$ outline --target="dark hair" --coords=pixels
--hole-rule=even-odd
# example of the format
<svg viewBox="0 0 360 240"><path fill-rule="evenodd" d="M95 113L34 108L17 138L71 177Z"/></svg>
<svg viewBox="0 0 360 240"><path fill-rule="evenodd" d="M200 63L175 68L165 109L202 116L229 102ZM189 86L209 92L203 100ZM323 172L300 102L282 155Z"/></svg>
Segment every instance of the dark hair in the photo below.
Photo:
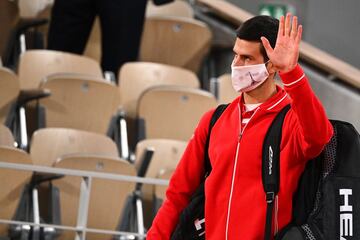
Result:
<svg viewBox="0 0 360 240"><path fill-rule="evenodd" d="M246 21L236 30L236 34L238 38L249 41L253 41L261 43L260 50L266 62L269 59L263 46L261 42L261 36L266 37L269 41L271 46L274 48L276 43L277 35L279 24L279 20L275 18L268 16L256 16Z"/></svg>

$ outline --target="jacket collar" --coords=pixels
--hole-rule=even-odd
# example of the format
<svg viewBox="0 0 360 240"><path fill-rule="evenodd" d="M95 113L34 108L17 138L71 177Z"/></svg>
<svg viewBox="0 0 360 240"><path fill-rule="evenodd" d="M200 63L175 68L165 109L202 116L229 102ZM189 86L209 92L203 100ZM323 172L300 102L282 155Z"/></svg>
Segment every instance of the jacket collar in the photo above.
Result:
<svg viewBox="0 0 360 240"><path fill-rule="evenodd" d="M267 112L278 112L286 105L292 102L290 98L284 89L277 85L276 88L277 89L277 93L259 106L260 110ZM237 101L240 105L240 109L244 109L243 94L242 94L234 101Z"/></svg>

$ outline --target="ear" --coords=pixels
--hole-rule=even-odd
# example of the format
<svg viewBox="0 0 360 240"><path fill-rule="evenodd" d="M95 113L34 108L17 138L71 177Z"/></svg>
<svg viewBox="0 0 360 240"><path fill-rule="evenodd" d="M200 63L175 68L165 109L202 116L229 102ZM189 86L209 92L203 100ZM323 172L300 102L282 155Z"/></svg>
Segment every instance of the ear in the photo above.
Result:
<svg viewBox="0 0 360 240"><path fill-rule="evenodd" d="M266 66L269 74L269 75L273 74L277 72L275 67L274 66L270 60Z"/></svg>

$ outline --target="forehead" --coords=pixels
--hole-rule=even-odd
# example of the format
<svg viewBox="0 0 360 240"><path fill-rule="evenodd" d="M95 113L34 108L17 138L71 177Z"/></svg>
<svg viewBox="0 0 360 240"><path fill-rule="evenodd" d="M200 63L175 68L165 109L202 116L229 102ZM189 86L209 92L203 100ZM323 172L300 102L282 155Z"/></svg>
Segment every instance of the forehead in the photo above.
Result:
<svg viewBox="0 0 360 240"><path fill-rule="evenodd" d="M259 42L249 41L238 38L236 38L235 44L233 50L236 54L241 55L249 55L254 56L261 55L260 47L260 43Z"/></svg>

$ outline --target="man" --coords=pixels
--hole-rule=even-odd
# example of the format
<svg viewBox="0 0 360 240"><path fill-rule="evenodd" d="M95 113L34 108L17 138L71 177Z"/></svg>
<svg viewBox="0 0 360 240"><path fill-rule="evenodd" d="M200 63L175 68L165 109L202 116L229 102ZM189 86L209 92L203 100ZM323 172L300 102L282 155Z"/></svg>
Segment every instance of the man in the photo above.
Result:
<svg viewBox="0 0 360 240"><path fill-rule="evenodd" d="M212 170L205 183L205 218L206 240L264 240L266 208L265 195L262 184L262 146L266 132L274 118L284 106L291 103L291 108L285 118L282 132L280 178L280 189L275 203L278 207L274 213L273 235L290 222L292 217L292 197L297 187L298 181L307 161L320 153L333 134L333 130L321 104L314 94L302 69L298 64L299 48L303 27L297 23L297 18L287 13L286 17L281 17L280 21L267 16L258 16L248 20L237 30L237 37L234 48L235 55L232 65L232 80L234 88L241 93L225 110L212 129L209 147L209 154ZM179 214L189 201L189 199L199 184L204 173L204 149L210 119L214 111L212 110L203 116L170 182L166 200L159 211L147 236L147 240L169 239L178 221ZM274 77L278 72L284 85L284 90L275 84Z"/></svg>
<svg viewBox="0 0 360 240"><path fill-rule="evenodd" d="M117 75L119 68L126 62L137 60L143 27L147 0L137 0L133 1L117 0L55 0L52 12L48 38L48 48L52 50L56 50L82 54L84 50L96 16L100 17L102 50L101 64L103 71L110 71ZM152 0L157 5L171 2L174 0Z"/></svg>
<svg viewBox="0 0 360 240"><path fill-rule="evenodd" d="M79 54L83 54L89 36L96 16L100 17L102 50L101 63L103 71L110 71L116 74L123 63L130 61L134 61L137 59L144 19L146 4L146 0L129 1L99 0L55 0L52 11L48 37L48 49L69 52Z"/></svg>

